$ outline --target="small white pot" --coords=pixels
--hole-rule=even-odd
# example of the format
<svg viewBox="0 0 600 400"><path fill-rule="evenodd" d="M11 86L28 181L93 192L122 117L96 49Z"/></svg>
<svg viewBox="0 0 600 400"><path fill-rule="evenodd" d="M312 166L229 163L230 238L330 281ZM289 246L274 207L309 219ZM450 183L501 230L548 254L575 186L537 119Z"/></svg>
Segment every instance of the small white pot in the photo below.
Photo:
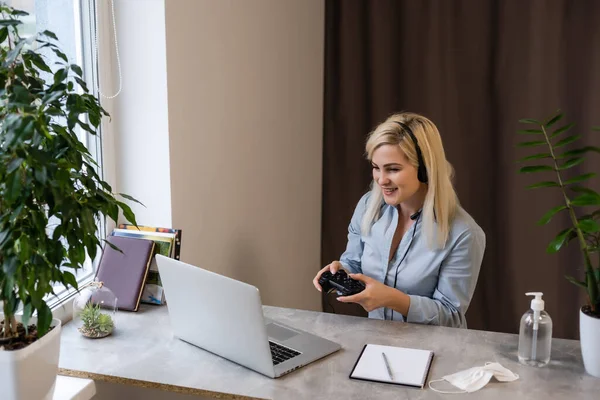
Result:
<svg viewBox="0 0 600 400"><path fill-rule="evenodd" d="M600 378L600 318L591 317L587 315L580 310L580 338L582 355L585 368L588 374Z"/></svg>
<svg viewBox="0 0 600 400"><path fill-rule="evenodd" d="M25 348L13 351L0 351L0 397L4 400L33 399L52 399L57 375L60 349L61 320L53 319L51 325L55 327L44 336ZM29 324L36 324L36 318L31 318ZM0 313L0 320L4 319Z"/></svg>

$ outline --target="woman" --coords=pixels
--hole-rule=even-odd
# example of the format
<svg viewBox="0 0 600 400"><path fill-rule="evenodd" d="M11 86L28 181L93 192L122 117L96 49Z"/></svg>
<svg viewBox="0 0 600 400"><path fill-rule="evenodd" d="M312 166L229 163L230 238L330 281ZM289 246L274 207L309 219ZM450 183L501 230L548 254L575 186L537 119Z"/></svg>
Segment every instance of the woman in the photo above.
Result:
<svg viewBox="0 0 600 400"><path fill-rule="evenodd" d="M460 207L452 182L453 169L446 159L440 135L435 125L425 117L411 113L399 113L391 116L370 134L366 146L367 155L372 164L373 178L371 190L359 200L349 226L347 247L339 261L334 261L318 272L312 283L320 291L319 278L324 271L336 272L340 269L346 270L350 277L365 283L365 290L355 295L338 297L338 301L359 303L373 318L467 328L465 315L475 288L485 248L485 234L468 213Z"/></svg>

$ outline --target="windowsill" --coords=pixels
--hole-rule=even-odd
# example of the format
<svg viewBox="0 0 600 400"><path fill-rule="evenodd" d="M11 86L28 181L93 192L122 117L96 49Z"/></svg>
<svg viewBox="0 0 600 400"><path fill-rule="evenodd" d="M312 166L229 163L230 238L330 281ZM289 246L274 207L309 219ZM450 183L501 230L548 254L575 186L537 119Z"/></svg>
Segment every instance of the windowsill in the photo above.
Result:
<svg viewBox="0 0 600 400"><path fill-rule="evenodd" d="M70 321L72 318L73 307L74 297L69 297L71 298L66 299L60 303L53 306L51 309L53 317L59 319L63 325ZM17 316L22 316L23 312L22 307L14 314ZM35 316L36 314L32 315Z"/></svg>
<svg viewBox="0 0 600 400"><path fill-rule="evenodd" d="M52 313L54 318L60 319L63 326L72 319L73 308L73 304L76 297L70 297L52 309Z"/></svg>
<svg viewBox="0 0 600 400"><path fill-rule="evenodd" d="M77 294L76 292L66 297L59 302L54 304L50 306L52 312L53 318L61 319L62 326L68 322L72 319L73 307L73 303ZM23 311L21 307L16 313L17 316L21 316ZM88 281L80 282L80 287L82 287L89 282ZM0 306L2 304L0 301Z"/></svg>
<svg viewBox="0 0 600 400"><path fill-rule="evenodd" d="M94 381L90 379L84 379L58 375L56 382L55 391L53 396L53 400L88 400L93 398L96 393L96 387Z"/></svg>

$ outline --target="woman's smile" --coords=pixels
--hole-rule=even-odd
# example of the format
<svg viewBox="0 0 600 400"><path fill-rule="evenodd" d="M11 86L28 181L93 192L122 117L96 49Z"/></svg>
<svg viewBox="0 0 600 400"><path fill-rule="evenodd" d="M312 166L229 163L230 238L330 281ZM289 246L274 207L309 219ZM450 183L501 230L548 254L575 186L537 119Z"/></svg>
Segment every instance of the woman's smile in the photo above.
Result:
<svg viewBox="0 0 600 400"><path fill-rule="evenodd" d="M397 190L397 188L388 188L382 187L383 194L386 196L390 196L395 194Z"/></svg>

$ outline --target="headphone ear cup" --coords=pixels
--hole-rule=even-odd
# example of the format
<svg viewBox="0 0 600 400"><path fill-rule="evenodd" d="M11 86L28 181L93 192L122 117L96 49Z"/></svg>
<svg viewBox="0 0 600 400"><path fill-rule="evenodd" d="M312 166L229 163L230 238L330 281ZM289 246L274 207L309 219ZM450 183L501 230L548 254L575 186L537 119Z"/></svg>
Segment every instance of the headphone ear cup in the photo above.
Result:
<svg viewBox="0 0 600 400"><path fill-rule="evenodd" d="M417 177L420 182L424 183L428 182L427 170L424 164L423 157L419 146L418 141L411 129L405 124L401 122L397 121L392 121L394 122L401 126L401 127L410 137L413 142L417 156L418 162Z"/></svg>
<svg viewBox="0 0 600 400"><path fill-rule="evenodd" d="M423 166L425 165L419 165L418 174L418 180L423 183L428 183L428 178L426 168Z"/></svg>

